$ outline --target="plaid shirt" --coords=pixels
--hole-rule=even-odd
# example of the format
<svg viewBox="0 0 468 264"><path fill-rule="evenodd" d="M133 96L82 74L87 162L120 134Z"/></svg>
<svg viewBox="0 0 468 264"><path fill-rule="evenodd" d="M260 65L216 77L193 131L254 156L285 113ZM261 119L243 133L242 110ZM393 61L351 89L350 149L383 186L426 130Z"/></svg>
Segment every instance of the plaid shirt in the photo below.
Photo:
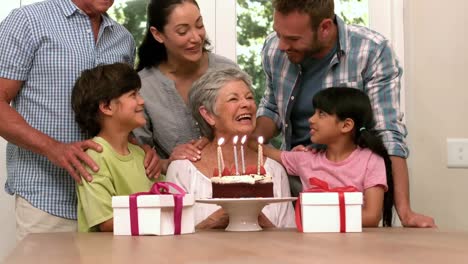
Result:
<svg viewBox="0 0 468 264"><path fill-rule="evenodd" d="M403 114L400 110L400 81L402 70L390 46L389 41L379 34L365 27L346 25L342 19L336 16L339 38L337 51L331 61L325 77L322 82L322 89L333 87L351 87L360 89L367 93L372 103L376 124L376 128L380 133L390 155L400 156L406 158L408 154L408 149L404 140L407 134L406 128L403 122ZM299 64L292 64L288 59L287 54L278 49L279 41L275 33L271 33L266 40L262 52L262 61L267 83L266 91L258 109L257 116L265 116L270 118L275 122L278 129L282 131L283 139L283 149L291 149L291 132L290 118L293 102L300 86L301 78L301 69Z"/></svg>
<svg viewBox="0 0 468 264"><path fill-rule="evenodd" d="M83 70L102 64L121 62L133 63L135 52L135 43L130 33L123 27L103 14L97 43L95 42L89 17L69 0L48 0L13 10L0 25L0 77L13 80L20 80L24 82L12 105L26 121L28 124L55 139L62 142L70 142L84 140L83 136L74 120L74 114L71 108L71 92L76 80ZM54 215L70 219L76 219L77 201L75 191L75 183L65 170L55 166L43 156L9 143L7 147L7 178L5 189L8 193L20 195L35 207Z"/></svg>

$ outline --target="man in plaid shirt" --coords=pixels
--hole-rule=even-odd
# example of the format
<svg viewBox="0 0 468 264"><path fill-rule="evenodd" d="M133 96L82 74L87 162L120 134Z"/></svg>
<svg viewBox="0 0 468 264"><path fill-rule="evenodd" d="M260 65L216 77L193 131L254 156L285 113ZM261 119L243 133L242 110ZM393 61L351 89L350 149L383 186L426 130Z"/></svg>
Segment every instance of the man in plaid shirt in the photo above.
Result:
<svg viewBox="0 0 468 264"><path fill-rule="evenodd" d="M402 71L388 40L381 35L365 27L346 25L341 18L334 14L334 0L274 0L274 32L267 37L262 52L262 61L267 83L266 89L258 110L255 136L262 136L269 140L281 132L283 139L282 148L286 150L293 149L300 150L311 144L310 140L308 118L314 114L311 103L314 94L323 89L334 87L350 87L360 89L366 92L371 100L375 116L376 128L380 133L391 157L395 189L395 205L403 226L434 227L434 220L430 217L413 212L410 208L408 170L406 160L408 156L408 149L404 140L407 134L406 128L403 122L403 114L400 110L400 80ZM290 177L292 192L297 194L301 187L296 177Z"/></svg>

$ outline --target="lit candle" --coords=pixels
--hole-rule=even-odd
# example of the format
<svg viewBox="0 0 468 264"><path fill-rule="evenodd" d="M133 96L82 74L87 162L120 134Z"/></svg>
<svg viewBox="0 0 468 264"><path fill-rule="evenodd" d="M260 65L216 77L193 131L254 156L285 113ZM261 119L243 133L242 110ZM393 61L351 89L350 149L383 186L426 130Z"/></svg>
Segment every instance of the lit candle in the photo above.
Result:
<svg viewBox="0 0 468 264"><path fill-rule="evenodd" d="M260 169L263 163L263 151L262 147L263 141L263 137L261 136L259 137L258 138L258 155L257 170L257 174L260 175Z"/></svg>
<svg viewBox="0 0 468 264"><path fill-rule="evenodd" d="M234 159L236 174L237 175L239 175L238 165L237 152L237 148L238 136L236 136L238 135L234 136L233 141Z"/></svg>
<svg viewBox="0 0 468 264"><path fill-rule="evenodd" d="M217 144L218 142L217 153L218 177L221 177L222 171L222 167L223 169L224 165L222 154L221 146L224 142L224 138L220 137L222 138L219 138Z"/></svg>
<svg viewBox="0 0 468 264"><path fill-rule="evenodd" d="M244 154L244 150L243 146L247 138L247 137L248 136L244 135L241 140L241 160L242 170L242 174L245 175L245 163Z"/></svg>

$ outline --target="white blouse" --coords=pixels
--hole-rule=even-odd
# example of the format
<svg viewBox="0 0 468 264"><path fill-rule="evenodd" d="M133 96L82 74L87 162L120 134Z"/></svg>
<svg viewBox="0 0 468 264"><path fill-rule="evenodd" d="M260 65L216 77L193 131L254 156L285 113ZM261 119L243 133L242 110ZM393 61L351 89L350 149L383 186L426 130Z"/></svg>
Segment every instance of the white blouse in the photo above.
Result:
<svg viewBox="0 0 468 264"><path fill-rule="evenodd" d="M168 168L166 176L167 181L175 183L185 189L186 192L193 194L195 199L212 198L212 189L211 180L202 173L188 160L177 160L171 162ZM272 203L264 207L262 211L267 218L277 227L283 228L288 227L296 227L294 215L294 210L291 202ZM283 167L275 161L270 159L265 160L264 167L268 175L272 175L274 197L291 197L290 190L287 174ZM194 207L195 223L196 225L205 219L221 207L213 204L209 204L195 203Z"/></svg>

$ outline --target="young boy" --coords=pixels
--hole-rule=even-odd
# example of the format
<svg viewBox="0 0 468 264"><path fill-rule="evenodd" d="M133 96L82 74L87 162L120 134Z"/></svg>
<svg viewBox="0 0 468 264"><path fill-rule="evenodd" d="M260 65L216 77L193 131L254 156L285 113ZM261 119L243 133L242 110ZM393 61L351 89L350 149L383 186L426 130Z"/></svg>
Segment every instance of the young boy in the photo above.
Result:
<svg viewBox="0 0 468 264"><path fill-rule="evenodd" d="M143 126L146 122L144 114L144 101L139 93L141 82L139 76L128 64L116 63L109 65L103 65L83 72L81 76L76 82L72 94L72 107L75 113L75 118L82 131L102 146L103 150L99 153L92 150L87 150L87 154L95 161L100 168L98 172L89 171L93 177L92 183L84 180L82 185L77 185L78 207L78 230L82 232L105 231L113 231L113 212L111 204L112 196L121 195L128 195L132 193L146 191L150 189L152 182L146 177L144 165L144 151L138 146L128 142L129 135L133 129Z"/></svg>

